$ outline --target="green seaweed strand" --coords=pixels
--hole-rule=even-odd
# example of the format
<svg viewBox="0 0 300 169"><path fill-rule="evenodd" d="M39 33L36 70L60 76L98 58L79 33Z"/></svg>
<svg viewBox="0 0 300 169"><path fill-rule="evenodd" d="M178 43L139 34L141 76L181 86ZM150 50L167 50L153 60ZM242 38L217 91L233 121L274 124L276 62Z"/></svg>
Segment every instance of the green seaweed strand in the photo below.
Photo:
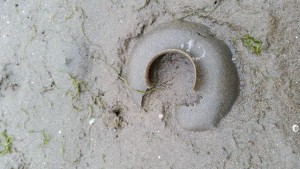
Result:
<svg viewBox="0 0 300 169"><path fill-rule="evenodd" d="M0 150L0 156L4 156L3 155L11 153L12 141L12 137L7 135L7 133L5 129L1 134L4 140L4 142L3 144L0 139L0 143L0 147L3 147L3 150Z"/></svg>
<svg viewBox="0 0 300 169"><path fill-rule="evenodd" d="M257 56L261 54L262 46L262 41L256 39L248 34L244 34L246 35L243 35L241 39L244 46L248 48L251 48L254 54L258 55Z"/></svg>

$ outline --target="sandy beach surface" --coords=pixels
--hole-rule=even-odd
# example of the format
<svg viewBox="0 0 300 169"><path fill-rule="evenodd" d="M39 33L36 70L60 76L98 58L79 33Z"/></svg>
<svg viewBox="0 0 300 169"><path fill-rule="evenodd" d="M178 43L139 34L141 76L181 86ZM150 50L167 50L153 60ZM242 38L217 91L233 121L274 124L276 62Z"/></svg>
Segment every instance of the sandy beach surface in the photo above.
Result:
<svg viewBox="0 0 300 169"><path fill-rule="evenodd" d="M175 1L169 0L90 0L86 1L80 0L0 0L0 165L0 169L128 169L250 169L266 168L275 169L296 169L300 167L300 0L294 0L179 0ZM221 121L216 129L199 132L194 132L182 129L177 123L175 116L176 111L172 102L178 98L198 99L182 92L190 83L191 73L191 67L184 58L161 59L156 71L171 72L159 76L161 81L167 81L167 87L145 96L145 103L142 107L132 99L130 93L135 91L130 90L124 78L128 59L134 46L142 36L161 24L179 19L203 24L210 28L215 37L225 42L231 49L240 79L240 93L230 112ZM242 37L248 34L257 40L262 42L260 55L256 55L254 51L242 41ZM177 88L171 85L176 82ZM162 92L165 97L161 98Z"/></svg>

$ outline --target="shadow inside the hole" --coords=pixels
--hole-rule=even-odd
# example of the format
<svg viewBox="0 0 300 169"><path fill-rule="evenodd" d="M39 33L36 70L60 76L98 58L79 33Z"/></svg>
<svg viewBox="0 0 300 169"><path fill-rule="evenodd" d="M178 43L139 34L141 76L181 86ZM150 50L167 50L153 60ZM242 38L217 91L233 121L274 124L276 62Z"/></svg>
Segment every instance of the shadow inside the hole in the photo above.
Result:
<svg viewBox="0 0 300 169"><path fill-rule="evenodd" d="M142 98L141 106L143 107L145 111L148 111L150 100L151 95L153 92L153 90L151 92L151 89L156 89L159 88L157 82L158 84L158 77L159 79L158 71L157 71L161 66L161 62L162 58L167 54L164 54L155 59L153 63L151 65L149 70L148 79L150 83L150 88L148 88Z"/></svg>
<svg viewBox="0 0 300 169"><path fill-rule="evenodd" d="M203 76L201 69L200 62L198 61L194 61L194 64L196 68L196 73L195 71L196 77L195 82L194 91L197 91L195 92L199 91L202 85L203 81L201 80Z"/></svg>
<svg viewBox="0 0 300 169"><path fill-rule="evenodd" d="M125 112L127 109L122 103L118 102L116 104L112 106L110 110L108 112L115 114L117 116L121 116L125 114Z"/></svg>

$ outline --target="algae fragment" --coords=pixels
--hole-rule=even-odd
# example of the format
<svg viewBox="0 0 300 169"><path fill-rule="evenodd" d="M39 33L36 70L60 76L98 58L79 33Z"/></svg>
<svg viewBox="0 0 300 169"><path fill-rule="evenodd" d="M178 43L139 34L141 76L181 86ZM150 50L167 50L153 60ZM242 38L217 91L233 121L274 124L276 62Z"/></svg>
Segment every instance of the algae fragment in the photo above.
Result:
<svg viewBox="0 0 300 169"><path fill-rule="evenodd" d="M94 104L98 105L100 109L104 109L105 108L105 104L100 96L92 96L92 101L93 99Z"/></svg>
<svg viewBox="0 0 300 169"><path fill-rule="evenodd" d="M244 34L246 35L243 35L241 39L244 46L250 49L252 49L253 53L257 55L257 56L261 54L262 45L262 41L256 39L248 34Z"/></svg>
<svg viewBox="0 0 300 169"><path fill-rule="evenodd" d="M72 95L72 99L77 99L80 95L82 91L83 88L86 88L86 84L85 82L81 80L77 80L76 77L75 77L71 75L69 75L71 83L74 89L74 91L72 91L68 90L67 93L68 95L68 93L72 93L73 97Z"/></svg>
<svg viewBox="0 0 300 169"><path fill-rule="evenodd" d="M1 140L0 141L0 147L2 147L2 150L0 150L0 156L11 153L12 141L12 137L7 135L7 133L5 129L1 134L3 138L3 142L4 140L3 144Z"/></svg>
<svg viewBox="0 0 300 169"><path fill-rule="evenodd" d="M42 130L43 140L43 145L44 145L48 144L51 138L49 138L51 137L47 135L45 131L46 130Z"/></svg>

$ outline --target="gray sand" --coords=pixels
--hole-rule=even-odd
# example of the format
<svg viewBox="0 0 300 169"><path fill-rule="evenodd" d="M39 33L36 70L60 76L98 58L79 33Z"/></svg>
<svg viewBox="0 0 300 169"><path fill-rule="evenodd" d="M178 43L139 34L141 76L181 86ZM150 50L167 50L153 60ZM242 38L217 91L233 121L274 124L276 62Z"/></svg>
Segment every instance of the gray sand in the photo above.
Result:
<svg viewBox="0 0 300 169"><path fill-rule="evenodd" d="M190 168L281 168L300 168L300 131L295 130L294 124L300 126L300 0L269 0L210 1L184 0L179 1L163 0L142 1L124 0L101 1L97 0L85 1L60 0L44 1L11 1L5 0L0 2L0 133L6 129L8 136L12 137L11 153L0 156L0 169L53 169L90 168L94 169L153 168L175 169ZM144 33L148 32L160 24L184 17L185 20L203 24L209 27L218 39L222 40L231 48L241 81L240 94L228 115L222 120L217 129L201 132L193 132L182 129L176 122L174 109L153 96L146 110L137 105L130 97L130 91L122 79L126 61L134 44ZM260 56L256 56L249 48L244 47L240 38L247 33L263 42L263 49ZM172 85L163 92L173 99ZM190 68L176 70L175 66L170 72L186 73ZM3 147L4 139L1 134L0 152ZM186 66L184 59L175 64ZM171 73L166 78L179 77ZM181 80L173 79L177 83Z"/></svg>

